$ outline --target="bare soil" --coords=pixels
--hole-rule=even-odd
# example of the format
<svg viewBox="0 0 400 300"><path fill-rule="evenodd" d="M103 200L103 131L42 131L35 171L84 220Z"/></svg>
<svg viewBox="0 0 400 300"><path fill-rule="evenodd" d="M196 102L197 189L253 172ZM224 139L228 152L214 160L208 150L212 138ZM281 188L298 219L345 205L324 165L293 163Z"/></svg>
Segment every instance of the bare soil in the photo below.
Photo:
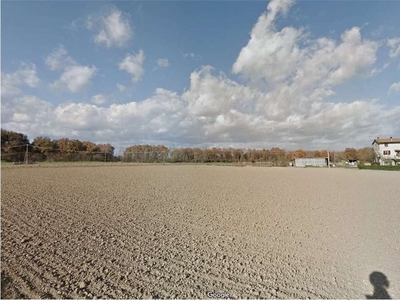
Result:
<svg viewBox="0 0 400 300"><path fill-rule="evenodd" d="M73 166L55 167L25 167L15 166L2 168L1 247L1 298L212 298L210 291L224 293L220 297L243 298L364 298L385 291L393 298L400 298L400 174L396 172L331 169L315 169L195 166L141 166L121 167L113 165L93 168ZM374 270L383 273L390 284L375 282L375 293L369 277Z"/></svg>

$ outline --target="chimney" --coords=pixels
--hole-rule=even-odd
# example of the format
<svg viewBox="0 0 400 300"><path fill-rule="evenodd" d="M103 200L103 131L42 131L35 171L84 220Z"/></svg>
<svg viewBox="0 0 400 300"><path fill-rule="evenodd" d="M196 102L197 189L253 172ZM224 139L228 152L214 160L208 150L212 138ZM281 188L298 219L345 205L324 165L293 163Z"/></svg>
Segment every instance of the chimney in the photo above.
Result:
<svg viewBox="0 0 400 300"><path fill-rule="evenodd" d="M392 141L392 137L390 137L390 141Z"/></svg>

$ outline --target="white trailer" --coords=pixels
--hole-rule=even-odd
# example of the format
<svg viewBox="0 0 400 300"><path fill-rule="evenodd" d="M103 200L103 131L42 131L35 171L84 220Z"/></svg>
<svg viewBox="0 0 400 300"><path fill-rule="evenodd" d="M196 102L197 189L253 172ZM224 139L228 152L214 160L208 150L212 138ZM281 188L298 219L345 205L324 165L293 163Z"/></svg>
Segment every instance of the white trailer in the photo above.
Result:
<svg viewBox="0 0 400 300"><path fill-rule="evenodd" d="M295 161L295 166L298 167L304 167L308 166L317 167L326 167L328 166L327 162L325 158L296 158Z"/></svg>

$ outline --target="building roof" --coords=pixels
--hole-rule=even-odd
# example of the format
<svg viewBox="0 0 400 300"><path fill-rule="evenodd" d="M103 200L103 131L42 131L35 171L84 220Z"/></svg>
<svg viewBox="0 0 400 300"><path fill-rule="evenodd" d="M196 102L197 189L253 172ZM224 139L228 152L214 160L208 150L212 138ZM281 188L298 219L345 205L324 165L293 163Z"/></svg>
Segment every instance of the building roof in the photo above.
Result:
<svg viewBox="0 0 400 300"><path fill-rule="evenodd" d="M374 140L372 144L376 143L379 144L383 144L396 143L400 143L400 138L378 138L374 139Z"/></svg>

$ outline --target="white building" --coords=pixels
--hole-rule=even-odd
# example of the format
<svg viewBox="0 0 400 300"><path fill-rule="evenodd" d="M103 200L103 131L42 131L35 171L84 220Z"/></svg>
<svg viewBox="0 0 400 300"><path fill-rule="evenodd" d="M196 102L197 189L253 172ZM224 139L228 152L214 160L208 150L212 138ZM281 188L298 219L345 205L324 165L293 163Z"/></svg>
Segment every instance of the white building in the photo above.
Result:
<svg viewBox="0 0 400 300"><path fill-rule="evenodd" d="M382 165L391 165L400 164L400 138L381 138L377 137L372 144L375 152L376 158L376 162L378 162Z"/></svg>

